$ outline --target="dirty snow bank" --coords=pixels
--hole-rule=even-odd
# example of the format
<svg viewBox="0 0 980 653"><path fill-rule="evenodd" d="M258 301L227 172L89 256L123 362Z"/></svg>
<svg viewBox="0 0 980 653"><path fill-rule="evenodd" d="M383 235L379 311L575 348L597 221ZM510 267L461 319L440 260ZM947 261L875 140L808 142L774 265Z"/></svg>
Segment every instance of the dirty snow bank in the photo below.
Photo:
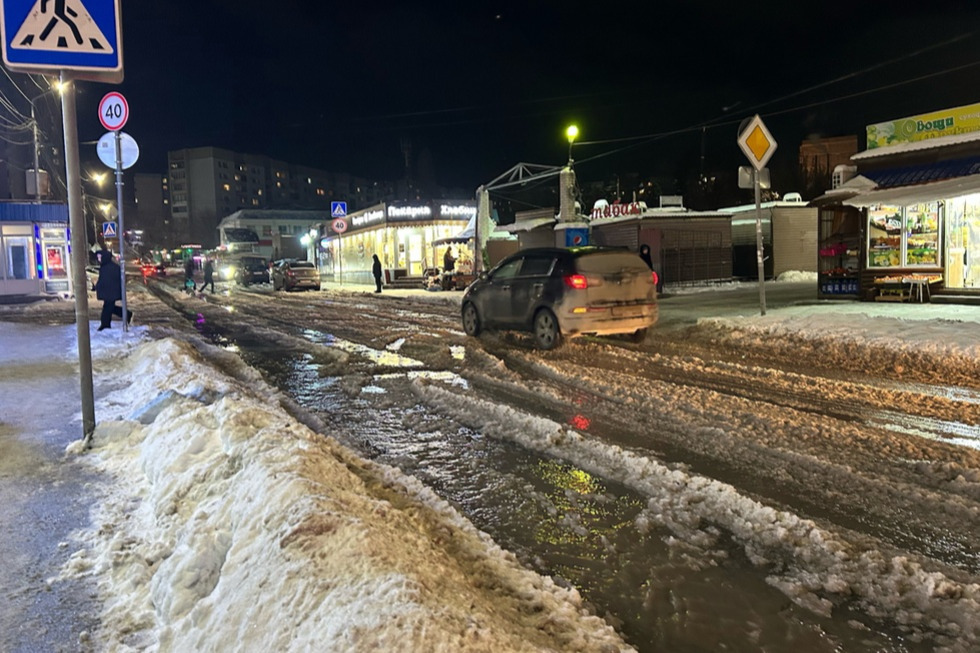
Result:
<svg viewBox="0 0 980 653"><path fill-rule="evenodd" d="M316 434L239 383L209 367L188 344L170 339L141 343L135 337L124 346L94 347L101 376L126 380L96 406L101 420L85 460L113 479L94 512L92 529L78 534L80 546L63 571L63 576L94 576L104 603L101 631L93 635L102 649L242 650L609 651L630 650L610 626L588 612L579 594L524 568L423 485L394 469L362 460L330 438Z"/></svg>
<svg viewBox="0 0 980 653"><path fill-rule="evenodd" d="M951 651L976 651L980 645L980 584L963 583L926 569L910 556L886 556L876 549L874 542L850 541L790 512L775 509L743 495L731 485L669 467L653 459L589 438L557 422L465 395L461 395L424 380L416 380L412 388L428 404L491 437L512 441L534 450L541 451L628 486L648 497L647 506L634 523L638 531L646 532L655 524L668 529L677 544L683 543L710 551L721 546L727 532L755 565L769 570L768 582L795 603L819 615L827 616L839 605L856 602L869 614L894 621L915 641L933 641Z"/></svg>

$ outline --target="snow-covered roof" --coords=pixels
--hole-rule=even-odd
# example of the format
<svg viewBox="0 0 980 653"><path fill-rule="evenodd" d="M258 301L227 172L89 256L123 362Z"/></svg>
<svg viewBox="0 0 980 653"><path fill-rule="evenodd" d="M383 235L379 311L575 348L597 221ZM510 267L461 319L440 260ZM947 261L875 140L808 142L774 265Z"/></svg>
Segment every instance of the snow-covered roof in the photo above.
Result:
<svg viewBox="0 0 980 653"><path fill-rule="evenodd" d="M266 222L278 220L295 221L303 221L309 223L331 221L331 211L303 210L272 210L248 209L237 211L227 216L220 221L219 228L224 225L237 223L243 221L259 221Z"/></svg>
<svg viewBox="0 0 980 653"><path fill-rule="evenodd" d="M783 208L809 208L807 202L795 201L787 201L779 200L777 201L764 202L760 204L760 209ZM753 204L742 205L733 207L720 208L718 211L724 213L739 213L749 211L754 211L757 205Z"/></svg>
<svg viewBox="0 0 980 653"><path fill-rule="evenodd" d="M519 221L511 224L498 226L496 229L510 233L528 232L543 226L552 224L556 222L556 218L551 217L539 218Z"/></svg>
<svg viewBox="0 0 980 653"><path fill-rule="evenodd" d="M661 209L656 207L637 214L629 214L610 217L604 217L592 219L590 224L594 227L632 221L663 219L720 218L718 217L729 218L729 215L720 211L693 211L674 208Z"/></svg>
<svg viewBox="0 0 980 653"><path fill-rule="evenodd" d="M908 153L980 141L980 132L972 132L970 133L939 137L916 142L906 143L871 149L852 155L851 161L859 161L899 154Z"/></svg>
<svg viewBox="0 0 980 653"><path fill-rule="evenodd" d="M956 197L980 192L980 173L941 181L877 190L866 190L851 197L843 199L844 204L857 207L865 207L878 204L886 204L904 206Z"/></svg>

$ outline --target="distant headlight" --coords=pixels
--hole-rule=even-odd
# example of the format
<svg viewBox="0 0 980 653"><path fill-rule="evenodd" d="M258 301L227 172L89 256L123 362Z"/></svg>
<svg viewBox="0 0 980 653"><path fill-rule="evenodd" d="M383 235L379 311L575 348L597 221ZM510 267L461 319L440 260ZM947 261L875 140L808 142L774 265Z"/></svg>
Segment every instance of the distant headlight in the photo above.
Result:
<svg viewBox="0 0 980 653"><path fill-rule="evenodd" d="M226 280L234 277L235 271L235 267L232 265L228 265L221 268L221 277Z"/></svg>

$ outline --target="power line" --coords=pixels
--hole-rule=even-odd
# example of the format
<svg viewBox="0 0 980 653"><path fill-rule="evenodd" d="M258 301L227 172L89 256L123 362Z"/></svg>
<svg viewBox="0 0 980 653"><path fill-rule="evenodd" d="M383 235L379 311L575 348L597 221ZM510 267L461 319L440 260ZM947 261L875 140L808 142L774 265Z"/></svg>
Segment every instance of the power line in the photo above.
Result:
<svg viewBox="0 0 980 653"><path fill-rule="evenodd" d="M717 118L690 126L670 131L631 137L601 141L578 142L578 146L623 142L639 140L640 142L576 161L580 164L598 159L642 146L667 137L681 134L694 132L707 128L713 128L740 124L743 119L728 120L724 122L716 122L721 118ZM897 82L824 100L803 104L777 111L767 112L767 116L781 115L825 105L907 85L980 65L980 59L969 63ZM756 108L770 105L796 93L787 96L751 107L750 110Z"/></svg>

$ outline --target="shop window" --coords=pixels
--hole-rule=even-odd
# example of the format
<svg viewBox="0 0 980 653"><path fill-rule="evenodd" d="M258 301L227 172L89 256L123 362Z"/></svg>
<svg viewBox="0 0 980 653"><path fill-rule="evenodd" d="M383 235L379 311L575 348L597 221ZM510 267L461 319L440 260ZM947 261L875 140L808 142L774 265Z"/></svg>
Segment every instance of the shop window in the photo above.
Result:
<svg viewBox="0 0 980 653"><path fill-rule="evenodd" d="M46 269L48 278L55 279L63 279L68 277L65 265L66 252L64 246L58 245L46 245L45 248Z"/></svg>
<svg viewBox="0 0 980 653"><path fill-rule="evenodd" d="M920 265L937 266L939 262L939 209L937 202L909 206L906 210L906 265Z"/></svg>
<svg viewBox="0 0 980 653"><path fill-rule="evenodd" d="M905 267L924 266L935 267L939 265L940 231L939 206L938 202L933 202L903 207L879 205L869 207L868 240L868 264L870 268Z"/></svg>
<svg viewBox="0 0 980 653"><path fill-rule="evenodd" d="M896 267L901 265L901 244L902 222L901 208L897 207L878 205L869 208L869 267L875 268L886 267Z"/></svg>
<svg viewBox="0 0 980 653"><path fill-rule="evenodd" d="M16 238L6 237L4 241L6 248L7 270L6 270L8 278L12 279L23 280L31 278L30 272L29 249L30 244L28 238Z"/></svg>

